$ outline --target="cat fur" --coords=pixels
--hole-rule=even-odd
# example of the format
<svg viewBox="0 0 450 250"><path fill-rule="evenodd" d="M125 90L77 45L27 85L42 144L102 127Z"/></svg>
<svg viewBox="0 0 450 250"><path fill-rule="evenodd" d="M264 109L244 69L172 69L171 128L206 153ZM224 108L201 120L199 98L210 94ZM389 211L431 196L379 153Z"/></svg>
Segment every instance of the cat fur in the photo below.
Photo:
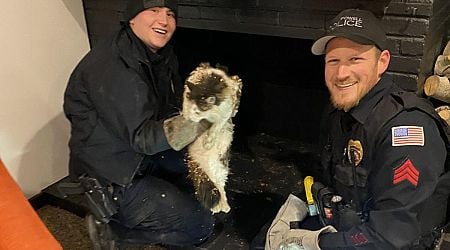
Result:
<svg viewBox="0 0 450 250"><path fill-rule="evenodd" d="M231 119L237 114L242 85L242 80L237 76L229 76L224 69L211 67L208 63L201 63L190 75L186 80L184 89L182 115L187 119L197 122L205 119L212 124L209 129L188 146L186 159L189 171L189 176L192 180L196 191L197 199L206 207L214 213L224 212L226 213L230 211L230 207L227 201L226 193L224 188L228 177L229 171L230 149L233 137L234 127Z"/></svg>

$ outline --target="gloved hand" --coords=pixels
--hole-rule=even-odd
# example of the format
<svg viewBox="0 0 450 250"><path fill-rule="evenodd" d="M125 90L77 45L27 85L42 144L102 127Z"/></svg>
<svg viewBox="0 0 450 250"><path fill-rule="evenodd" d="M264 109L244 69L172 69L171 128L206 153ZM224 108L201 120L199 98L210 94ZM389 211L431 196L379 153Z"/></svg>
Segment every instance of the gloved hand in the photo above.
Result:
<svg viewBox="0 0 450 250"><path fill-rule="evenodd" d="M338 231L332 226L326 226L319 230L315 231L306 230L302 229L292 229L288 231L284 236L283 234L282 240L280 244L277 249L282 250L320 250L318 242L318 238L320 234L325 233L333 233Z"/></svg>
<svg viewBox="0 0 450 250"><path fill-rule="evenodd" d="M180 150L192 142L200 135L211 127L211 123L206 120L202 120L199 122L194 122L190 120L186 119L181 115L178 115L165 120L163 126L165 135L170 146L175 150Z"/></svg>
<svg viewBox="0 0 450 250"><path fill-rule="evenodd" d="M273 250L278 249L284 235L290 231L290 222L297 221L301 221L307 216L308 212L307 204L299 198L294 195L290 194L285 203L281 206L266 235L265 250Z"/></svg>

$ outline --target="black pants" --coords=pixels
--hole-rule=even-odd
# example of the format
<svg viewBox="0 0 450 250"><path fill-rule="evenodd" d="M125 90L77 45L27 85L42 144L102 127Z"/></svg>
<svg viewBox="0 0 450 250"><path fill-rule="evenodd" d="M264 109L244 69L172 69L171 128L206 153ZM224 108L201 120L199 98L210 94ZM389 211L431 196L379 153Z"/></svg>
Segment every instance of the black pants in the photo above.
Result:
<svg viewBox="0 0 450 250"><path fill-rule="evenodd" d="M112 230L119 242L135 244L161 244L179 246L195 245L201 243L212 233L214 222L211 212L200 205L193 193L193 188L187 179L187 170L182 158L178 158L173 155L166 155L161 162L154 163L152 170L134 180L129 188L116 187L113 195L119 199L119 210L110 223Z"/></svg>

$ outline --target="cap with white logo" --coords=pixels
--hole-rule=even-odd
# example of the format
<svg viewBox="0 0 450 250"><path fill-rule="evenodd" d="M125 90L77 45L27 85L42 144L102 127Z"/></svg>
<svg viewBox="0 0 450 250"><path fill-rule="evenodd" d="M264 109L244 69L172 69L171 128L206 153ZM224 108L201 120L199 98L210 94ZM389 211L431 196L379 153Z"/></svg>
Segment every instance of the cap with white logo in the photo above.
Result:
<svg viewBox="0 0 450 250"><path fill-rule="evenodd" d="M369 45L374 45L381 50L386 49L386 40L387 40L385 31L382 26L380 21L369 11L354 9L348 9L339 13L332 21L327 31L325 36L320 38L313 43L311 50L314 55L320 55L325 54L326 44L332 39L336 37L341 37L346 38L360 44Z"/></svg>

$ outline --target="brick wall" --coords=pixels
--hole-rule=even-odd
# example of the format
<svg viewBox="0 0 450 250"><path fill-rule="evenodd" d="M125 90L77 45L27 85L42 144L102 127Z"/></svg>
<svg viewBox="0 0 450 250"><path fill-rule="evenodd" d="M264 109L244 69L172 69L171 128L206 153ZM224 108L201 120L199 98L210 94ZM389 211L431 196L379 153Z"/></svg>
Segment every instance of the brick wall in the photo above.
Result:
<svg viewBox="0 0 450 250"><path fill-rule="evenodd" d="M312 0L179 0L178 27L223 31L305 39L314 39L322 35L333 16L343 9L348 8L354 8L369 9L382 19L388 33L389 47L392 54L392 61L388 73L393 75L395 80L403 87L407 89L421 91L425 78L431 74L435 58L441 51L449 30L450 18L450 1L446 0ZM99 38L119 28L119 23L121 16L121 11L125 8L126 0L83 0L85 9L91 45L95 45Z"/></svg>
<svg viewBox="0 0 450 250"><path fill-rule="evenodd" d="M384 14L382 18L389 36L389 48L393 54L390 71L394 76L398 83L406 83L402 86L412 90L415 84L420 94L423 88L423 84L426 77L432 74L435 59L440 52L446 39L446 32L448 31L450 22L450 2L446 0L393 0L386 6Z"/></svg>

